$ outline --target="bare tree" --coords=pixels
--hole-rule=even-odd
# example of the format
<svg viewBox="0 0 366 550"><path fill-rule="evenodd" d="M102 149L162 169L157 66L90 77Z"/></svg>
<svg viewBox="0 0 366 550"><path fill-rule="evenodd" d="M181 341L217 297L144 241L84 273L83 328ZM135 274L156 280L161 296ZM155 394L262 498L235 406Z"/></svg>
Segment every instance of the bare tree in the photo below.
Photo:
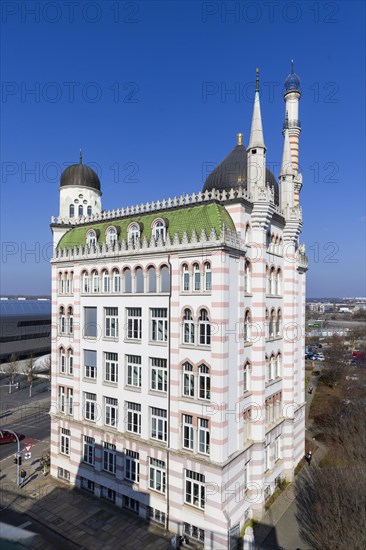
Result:
<svg viewBox="0 0 366 550"><path fill-rule="evenodd" d="M33 382L36 378L35 369L36 368L35 363L33 356L30 356L27 360L24 368L24 372L27 378L27 379L29 386L29 397L32 397L32 390Z"/></svg>
<svg viewBox="0 0 366 550"><path fill-rule="evenodd" d="M51 381L51 357L50 355L46 357L45 357L42 362L42 368L47 372L45 373L47 376L49 381Z"/></svg>
<svg viewBox="0 0 366 550"><path fill-rule="evenodd" d="M10 379L9 390L9 394L13 393L12 392L12 385L14 385L14 381L15 375L18 372L19 362L16 355L12 354L10 361L6 369L6 373L9 375Z"/></svg>

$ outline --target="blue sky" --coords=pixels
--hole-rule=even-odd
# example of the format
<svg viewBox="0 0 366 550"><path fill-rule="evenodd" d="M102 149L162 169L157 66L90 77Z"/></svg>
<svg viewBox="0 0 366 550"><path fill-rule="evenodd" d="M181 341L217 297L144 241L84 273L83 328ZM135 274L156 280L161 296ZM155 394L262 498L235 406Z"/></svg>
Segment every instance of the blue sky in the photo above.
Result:
<svg viewBox="0 0 366 550"><path fill-rule="evenodd" d="M294 57L296 71L302 79L300 157L303 180L302 202L304 227L301 239L306 243L310 263L307 291L309 297L365 296L365 2L198 2L120 2L106 0L102 2L35 2L2 2L2 153L1 206L2 274L0 293L50 293L50 215L58 215L60 170L77 161L82 146L84 162L96 168L102 180L103 208L109 209L200 190L207 173L233 149L238 131L244 133L244 144L248 143L256 66L261 70L261 104L268 161L277 177L283 142L281 130L284 119L283 84Z"/></svg>

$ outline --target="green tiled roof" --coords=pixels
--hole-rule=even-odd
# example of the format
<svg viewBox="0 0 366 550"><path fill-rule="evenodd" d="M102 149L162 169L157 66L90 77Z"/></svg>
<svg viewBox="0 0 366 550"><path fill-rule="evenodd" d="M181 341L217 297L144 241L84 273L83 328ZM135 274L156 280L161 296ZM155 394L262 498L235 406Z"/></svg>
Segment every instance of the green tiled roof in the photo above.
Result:
<svg viewBox="0 0 366 550"><path fill-rule="evenodd" d="M96 229L100 231L98 242L104 245L106 238L105 232L108 227L113 226L120 229L120 233L118 237L118 241L127 240L127 228L133 222L137 222L142 225L141 240L146 236L150 241L151 235L151 225L154 220L158 218L166 219L168 223L168 233L173 240L175 232L182 238L184 231L190 236L193 228L199 237L203 228L208 237L213 227L217 233L220 233L223 223L228 230L234 230L235 227L231 217L224 206L214 203L209 204L191 206L193 207L176 208L169 210L157 211L153 213L142 214L121 219L113 219L101 222L95 222L71 229L63 236L58 245L60 249L68 248L81 245L85 245L87 232L91 229Z"/></svg>

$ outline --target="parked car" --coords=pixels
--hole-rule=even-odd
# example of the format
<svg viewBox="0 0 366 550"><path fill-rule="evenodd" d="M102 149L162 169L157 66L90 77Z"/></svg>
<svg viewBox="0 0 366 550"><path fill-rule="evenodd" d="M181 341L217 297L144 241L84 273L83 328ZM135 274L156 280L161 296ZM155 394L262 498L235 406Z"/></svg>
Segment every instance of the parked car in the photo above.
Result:
<svg viewBox="0 0 366 550"><path fill-rule="evenodd" d="M16 442L16 438L15 435L5 430L0 430L0 444L10 443L12 442ZM17 433L18 437L21 437L18 435Z"/></svg>

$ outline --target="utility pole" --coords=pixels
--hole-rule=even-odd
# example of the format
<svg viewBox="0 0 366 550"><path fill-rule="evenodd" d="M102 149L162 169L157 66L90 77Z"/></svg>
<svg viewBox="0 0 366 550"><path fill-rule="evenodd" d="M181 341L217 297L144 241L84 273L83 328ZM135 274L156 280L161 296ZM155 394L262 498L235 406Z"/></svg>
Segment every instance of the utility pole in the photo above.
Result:
<svg viewBox="0 0 366 550"><path fill-rule="evenodd" d="M17 459L17 486L20 486L20 462L22 454L20 450L20 442L17 434L13 431L8 428L6 428L6 430L15 436L17 441L17 451L16 455Z"/></svg>

